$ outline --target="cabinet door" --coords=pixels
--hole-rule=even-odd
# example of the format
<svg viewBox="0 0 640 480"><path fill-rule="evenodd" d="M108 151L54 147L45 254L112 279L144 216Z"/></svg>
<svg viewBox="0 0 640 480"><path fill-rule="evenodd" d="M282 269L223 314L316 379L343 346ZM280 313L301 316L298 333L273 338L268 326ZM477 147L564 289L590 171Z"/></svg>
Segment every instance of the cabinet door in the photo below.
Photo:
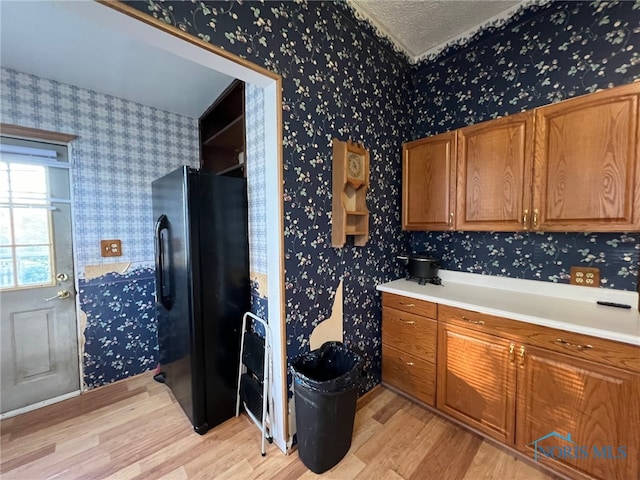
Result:
<svg viewBox="0 0 640 480"><path fill-rule="evenodd" d="M628 231L640 229L640 174L639 161L640 135L638 123L640 82L611 90L585 96L537 109L536 114L536 138L534 176L533 205L536 223L532 228L542 231Z"/></svg>
<svg viewBox="0 0 640 480"><path fill-rule="evenodd" d="M437 405L438 409L504 443L513 444L515 408L515 388L516 368L514 360L515 352L515 344L501 338L450 325L439 323L438 327L437 396Z"/></svg>
<svg viewBox="0 0 640 480"><path fill-rule="evenodd" d="M455 131L404 144L403 149L403 191L402 226L404 230L446 230L454 228L455 199L456 141Z"/></svg>
<svg viewBox="0 0 640 480"><path fill-rule="evenodd" d="M484 231L515 231L528 229L529 217L525 210L529 210L533 156L533 112L525 112L463 128L458 131L457 216L457 228L461 230Z"/></svg>
<svg viewBox="0 0 640 480"><path fill-rule="evenodd" d="M534 448L537 444L537 461L547 464L571 477L617 480L640 478L639 462L640 436L637 429L640 424L640 376L625 371L542 349L527 346L523 364L518 370L516 447L534 458ZM534 441L549 436L534 445Z"/></svg>

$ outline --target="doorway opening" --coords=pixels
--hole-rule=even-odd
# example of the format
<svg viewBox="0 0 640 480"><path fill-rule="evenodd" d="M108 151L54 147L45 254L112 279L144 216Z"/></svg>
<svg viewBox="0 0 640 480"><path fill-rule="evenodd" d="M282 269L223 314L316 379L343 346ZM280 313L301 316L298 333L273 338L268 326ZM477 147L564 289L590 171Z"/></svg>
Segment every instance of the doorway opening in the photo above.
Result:
<svg viewBox="0 0 640 480"><path fill-rule="evenodd" d="M95 27L104 27L127 41L131 51L143 46L156 48L173 54L181 59L242 81L248 86L261 91L263 100L261 142L264 149L264 209L266 213L266 230L260 242L266 252L264 256L268 259L263 290L267 299L266 316L273 327L273 341L274 373L271 392L274 400L273 424L274 441L282 451L286 451L288 446L287 417L287 388L284 298L284 253L282 186L282 126L281 117L282 105L281 80L280 76L160 22L154 23L153 19L119 2L110 3L86 2L55 2L57 6L73 15L75 22L85 28L87 37L95 36ZM133 65L118 65L109 71L110 84L126 83L126 78ZM161 90L158 83L173 70L169 68L145 86L144 93ZM95 244L96 229L92 229L84 240L76 245L78 250ZM91 56L84 67L96 58L101 58L98 50L85 49ZM184 92L161 91L165 97L182 98ZM146 145L143 141L139 146L149 152L160 147L156 144ZM128 145L115 145L115 149L108 154L118 154L120 149L129 150ZM89 264L80 265L76 264L78 276L86 274L85 266ZM81 68L74 71L78 76L91 72L91 68ZM31 30L35 28L36 18L28 18ZM99 163L101 167L108 164L109 157L105 156ZM104 183L105 179L111 176L96 177L94 181ZM113 209L109 206L110 218L116 218ZM184 68L176 69L178 74L184 76ZM184 153L178 150L173 157L177 158ZM105 131L105 142L109 141L109 132ZM123 169L124 175L129 175L126 164ZM47 18L42 27L52 24ZM103 265L99 259L94 263L99 266ZM97 49L111 43L103 42ZM78 147L76 152L87 154ZM92 250L85 256L95 255ZM39 124L29 125L41 129ZM65 56L69 58L75 58L74 54ZM144 122L138 127L145 128ZM28 54L20 58L29 58Z"/></svg>

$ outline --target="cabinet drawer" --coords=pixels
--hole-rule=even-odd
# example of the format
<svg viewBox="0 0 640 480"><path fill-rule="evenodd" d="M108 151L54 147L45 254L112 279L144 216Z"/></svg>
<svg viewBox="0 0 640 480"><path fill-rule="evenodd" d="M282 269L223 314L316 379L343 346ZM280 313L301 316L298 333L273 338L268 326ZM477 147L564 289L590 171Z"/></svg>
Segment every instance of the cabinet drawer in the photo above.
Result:
<svg viewBox="0 0 640 480"><path fill-rule="evenodd" d="M592 361L623 369L640 373L640 347L566 331L533 325L527 325L527 329L521 332L523 342L529 345L540 347L553 351L570 355L575 358Z"/></svg>
<svg viewBox="0 0 640 480"><path fill-rule="evenodd" d="M511 320L503 319L503 318L449 306L440 305L438 316L438 321L492 334L505 335L505 324L515 323L522 323Z"/></svg>
<svg viewBox="0 0 640 480"><path fill-rule="evenodd" d="M437 332L437 322L423 317L386 307L383 307L382 324L382 343L390 346L418 357L423 360L435 363Z"/></svg>
<svg viewBox="0 0 640 480"><path fill-rule="evenodd" d="M439 305L438 318L439 322L465 327L473 330L504 337L522 344L535 346L570 355L574 357L640 373L640 347L623 343L528 323L480 313L448 306Z"/></svg>
<svg viewBox="0 0 640 480"><path fill-rule="evenodd" d="M437 304L434 303L394 294L383 292L382 301L383 306L393 308L405 312L423 316L435 319L437 314Z"/></svg>
<svg viewBox="0 0 640 480"><path fill-rule="evenodd" d="M382 380L384 383L397 388L403 391L409 395L431 406L435 406L435 394L436 372L435 365L420 359L412 355L400 351L383 343L382 348Z"/></svg>

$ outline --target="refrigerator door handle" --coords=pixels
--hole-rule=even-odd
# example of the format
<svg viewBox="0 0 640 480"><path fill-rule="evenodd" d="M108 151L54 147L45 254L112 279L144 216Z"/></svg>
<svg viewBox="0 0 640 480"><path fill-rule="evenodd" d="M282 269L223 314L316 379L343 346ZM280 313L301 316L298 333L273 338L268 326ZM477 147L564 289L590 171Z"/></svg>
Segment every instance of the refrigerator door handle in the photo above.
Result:
<svg viewBox="0 0 640 480"><path fill-rule="evenodd" d="M166 215L162 215L156 220L155 231L155 255L156 295L157 299L167 310L171 310L172 304L171 291L169 277L169 272L165 264L165 260L168 254L163 237L162 232L166 231L167 237L169 233L169 223Z"/></svg>

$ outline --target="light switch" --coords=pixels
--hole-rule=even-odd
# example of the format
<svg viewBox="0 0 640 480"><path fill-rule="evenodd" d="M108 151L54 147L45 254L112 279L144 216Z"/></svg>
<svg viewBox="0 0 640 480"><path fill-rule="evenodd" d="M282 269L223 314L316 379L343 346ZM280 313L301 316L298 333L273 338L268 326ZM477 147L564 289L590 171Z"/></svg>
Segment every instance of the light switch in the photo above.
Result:
<svg viewBox="0 0 640 480"><path fill-rule="evenodd" d="M101 257L109 257L120 256L122 255L121 246L121 240L113 239L115 240L101 240Z"/></svg>

